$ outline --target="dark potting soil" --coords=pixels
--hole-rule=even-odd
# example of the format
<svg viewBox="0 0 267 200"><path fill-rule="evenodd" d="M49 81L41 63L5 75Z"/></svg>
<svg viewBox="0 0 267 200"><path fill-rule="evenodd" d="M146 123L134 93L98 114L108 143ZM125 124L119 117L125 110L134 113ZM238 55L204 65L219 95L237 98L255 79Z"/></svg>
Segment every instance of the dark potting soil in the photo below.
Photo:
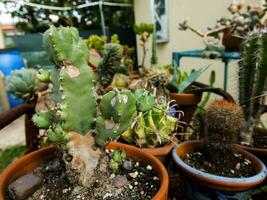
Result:
<svg viewBox="0 0 267 200"><path fill-rule="evenodd" d="M206 153L206 152L200 149L198 149L194 152L186 154L183 158L182 158L184 162L191 166L204 172L205 172L220 176L236 178L249 177L255 175L256 172L254 166L253 166L251 161L245 158L240 154L236 154L230 153L227 155L227 159L222 156L221 156L215 160L211 160Z"/></svg>
<svg viewBox="0 0 267 200"><path fill-rule="evenodd" d="M28 200L89 200L129 200L150 200L156 194L160 187L160 181L151 166L141 162L137 162L131 159L126 160L131 163L130 168L124 169L120 168L115 174L108 166L108 156L104 156L100 159L99 166L95 169L95 174L97 178L94 182L92 186L88 188L82 187L78 184L76 180L66 175L65 167L63 162L56 159L39 167L37 170L43 173L44 177L42 185ZM106 170L102 171L98 169L106 165Z"/></svg>

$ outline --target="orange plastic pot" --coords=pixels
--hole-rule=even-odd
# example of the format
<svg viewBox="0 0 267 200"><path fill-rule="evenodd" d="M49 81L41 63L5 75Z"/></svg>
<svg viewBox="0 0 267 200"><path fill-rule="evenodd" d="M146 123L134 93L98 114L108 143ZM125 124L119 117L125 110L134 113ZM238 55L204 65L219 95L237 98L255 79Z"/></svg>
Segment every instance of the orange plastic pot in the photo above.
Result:
<svg viewBox="0 0 267 200"><path fill-rule="evenodd" d="M197 184L216 191L217 193L221 191L235 192L237 193L242 191L246 191L258 185L264 181L267 175L267 171L265 165L256 157L250 153L241 149L236 146L234 150L236 154L237 153L242 155L253 163L254 166L257 173L253 176L244 178L232 178L213 175L209 173L203 172L190 166L183 162L181 158L187 153L193 152L195 149L203 147L203 141L189 141L180 144L172 151L173 158L176 164L186 177Z"/></svg>
<svg viewBox="0 0 267 200"><path fill-rule="evenodd" d="M54 157L55 147L48 147L36 151L26 155L16 161L6 168L1 175L0 184L0 200L4 200L4 195L8 184L21 176L30 172L31 172L42 163ZM157 193L153 198L153 200L167 200L169 180L168 174L165 168L161 162L157 159L148 153L144 152L137 148L127 145L114 142L107 145L107 149L122 149L126 151L128 157L132 157L137 160L142 161L152 166L155 171L160 179L161 183L160 189Z"/></svg>
<svg viewBox="0 0 267 200"><path fill-rule="evenodd" d="M197 107L197 105L201 100L202 96L201 92L200 94L181 93L170 93L169 95L172 101L173 99L178 106L179 106L178 109L182 111L183 111L184 115L183 116L180 120L187 123L188 124L191 122L192 118L193 115ZM183 125L183 130L180 131L185 132L187 127L187 125Z"/></svg>

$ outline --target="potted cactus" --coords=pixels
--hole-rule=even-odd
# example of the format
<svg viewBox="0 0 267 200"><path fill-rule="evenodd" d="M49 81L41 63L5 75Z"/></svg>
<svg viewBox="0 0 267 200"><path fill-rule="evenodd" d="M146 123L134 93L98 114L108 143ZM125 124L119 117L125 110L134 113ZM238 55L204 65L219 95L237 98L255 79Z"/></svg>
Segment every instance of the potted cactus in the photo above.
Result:
<svg viewBox="0 0 267 200"><path fill-rule="evenodd" d="M265 28L261 29L256 29L248 33L244 40L243 44L242 53L242 58L239 64L239 102L243 109L245 114L246 126L241 135L241 144L247 146L246 149L252 152L257 152L261 154L267 155L266 144L267 146L266 138L267 132L265 127L261 125L261 116L266 110L265 102L266 98L266 94L267 88L266 89L267 77L267 58L266 54L267 50L267 33Z"/></svg>
<svg viewBox="0 0 267 200"><path fill-rule="evenodd" d="M56 105L53 109L36 113L32 120L39 127L44 130L42 145L51 144L55 146L41 149L25 156L11 165L1 174L0 187L0 199L4 199L7 194L10 199L38 199L45 195L48 199L60 198L67 199L73 199L82 197L86 199L109 198L118 197L118 199L130 199L143 198L163 200L167 200L168 176L165 168L158 160L149 154L131 146L115 143L111 143L107 146L105 151L103 147L111 140L116 138L130 126L131 120L135 112L135 96L129 91L123 91L119 94L110 92L103 97L98 107L96 101L96 93L94 73L88 66L88 50L84 42L79 36L77 29L60 27L56 28L52 26L45 33L43 37L44 46L50 58L57 67L57 78L49 76L44 80L52 82L53 90L58 97ZM151 186L152 190L145 190L141 183L141 179Z"/></svg>
<svg viewBox="0 0 267 200"><path fill-rule="evenodd" d="M187 196L191 199L225 199L229 198L234 199L248 199L249 195L249 189L263 182L266 177L266 167L258 158L234 145L245 123L243 111L239 105L222 100L216 100L208 107L205 113L204 126L204 134L205 136L203 141L193 141L185 142L177 146L173 151L173 158L176 164L183 173L185 177L190 177L184 179L186 186L185 188Z"/></svg>

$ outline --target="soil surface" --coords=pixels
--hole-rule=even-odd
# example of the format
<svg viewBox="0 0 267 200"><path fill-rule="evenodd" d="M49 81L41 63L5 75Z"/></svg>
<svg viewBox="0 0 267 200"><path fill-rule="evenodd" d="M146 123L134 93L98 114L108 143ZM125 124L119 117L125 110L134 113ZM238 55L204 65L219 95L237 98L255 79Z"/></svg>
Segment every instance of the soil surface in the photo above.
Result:
<svg viewBox="0 0 267 200"><path fill-rule="evenodd" d="M104 155L100 160L95 172L97 178L90 188L81 187L74 179L66 175L65 166L64 161L56 159L37 168L37 170L44 174L43 184L28 200L79 200L127 200L151 200L160 188L160 181L156 174L150 165L147 165L141 162L137 162L131 159L127 159L127 163L131 165L125 170L122 166L116 173L108 167L109 157ZM104 165L107 169L101 169Z"/></svg>
<svg viewBox="0 0 267 200"><path fill-rule="evenodd" d="M198 149L194 152L186 154L183 158L182 158L184 162L191 166L204 172L205 172L220 176L237 178L248 177L255 175L256 172L254 166L252 165L251 161L245 158L240 154L228 154L227 158L223 158L223 156L215 160L211 160L206 154L205 151L201 150L202 149Z"/></svg>

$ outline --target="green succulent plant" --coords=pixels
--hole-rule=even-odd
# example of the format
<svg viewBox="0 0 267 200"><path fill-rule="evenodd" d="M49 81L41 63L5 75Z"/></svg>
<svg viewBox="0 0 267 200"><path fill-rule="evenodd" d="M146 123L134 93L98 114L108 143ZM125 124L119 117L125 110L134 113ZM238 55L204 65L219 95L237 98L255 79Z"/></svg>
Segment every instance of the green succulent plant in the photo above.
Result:
<svg viewBox="0 0 267 200"><path fill-rule="evenodd" d="M36 77L37 77L37 73L36 70L23 68L24 69L18 70L14 70L11 74L11 75L7 77L6 81L7 83L8 91L10 91L15 98L21 98L25 101L31 101L35 98L34 97L39 85L39 83Z"/></svg>
<svg viewBox="0 0 267 200"><path fill-rule="evenodd" d="M105 47L103 54L102 60L97 67L97 71L98 79L101 85L105 87L112 83L113 77L116 73L128 74L128 73L127 69L123 66L121 62L123 57L123 49L121 45L120 44L108 43L110 44L106 44Z"/></svg>
<svg viewBox="0 0 267 200"><path fill-rule="evenodd" d="M153 24L145 23L139 23L141 24L136 24L134 25L134 29L135 33L139 36L140 44L143 50L143 55L141 65L142 69L145 73L145 60L147 52L147 49L146 44L151 35L154 31L154 26ZM155 52L155 46L153 49L153 56L154 54L153 62L154 62L156 57Z"/></svg>

